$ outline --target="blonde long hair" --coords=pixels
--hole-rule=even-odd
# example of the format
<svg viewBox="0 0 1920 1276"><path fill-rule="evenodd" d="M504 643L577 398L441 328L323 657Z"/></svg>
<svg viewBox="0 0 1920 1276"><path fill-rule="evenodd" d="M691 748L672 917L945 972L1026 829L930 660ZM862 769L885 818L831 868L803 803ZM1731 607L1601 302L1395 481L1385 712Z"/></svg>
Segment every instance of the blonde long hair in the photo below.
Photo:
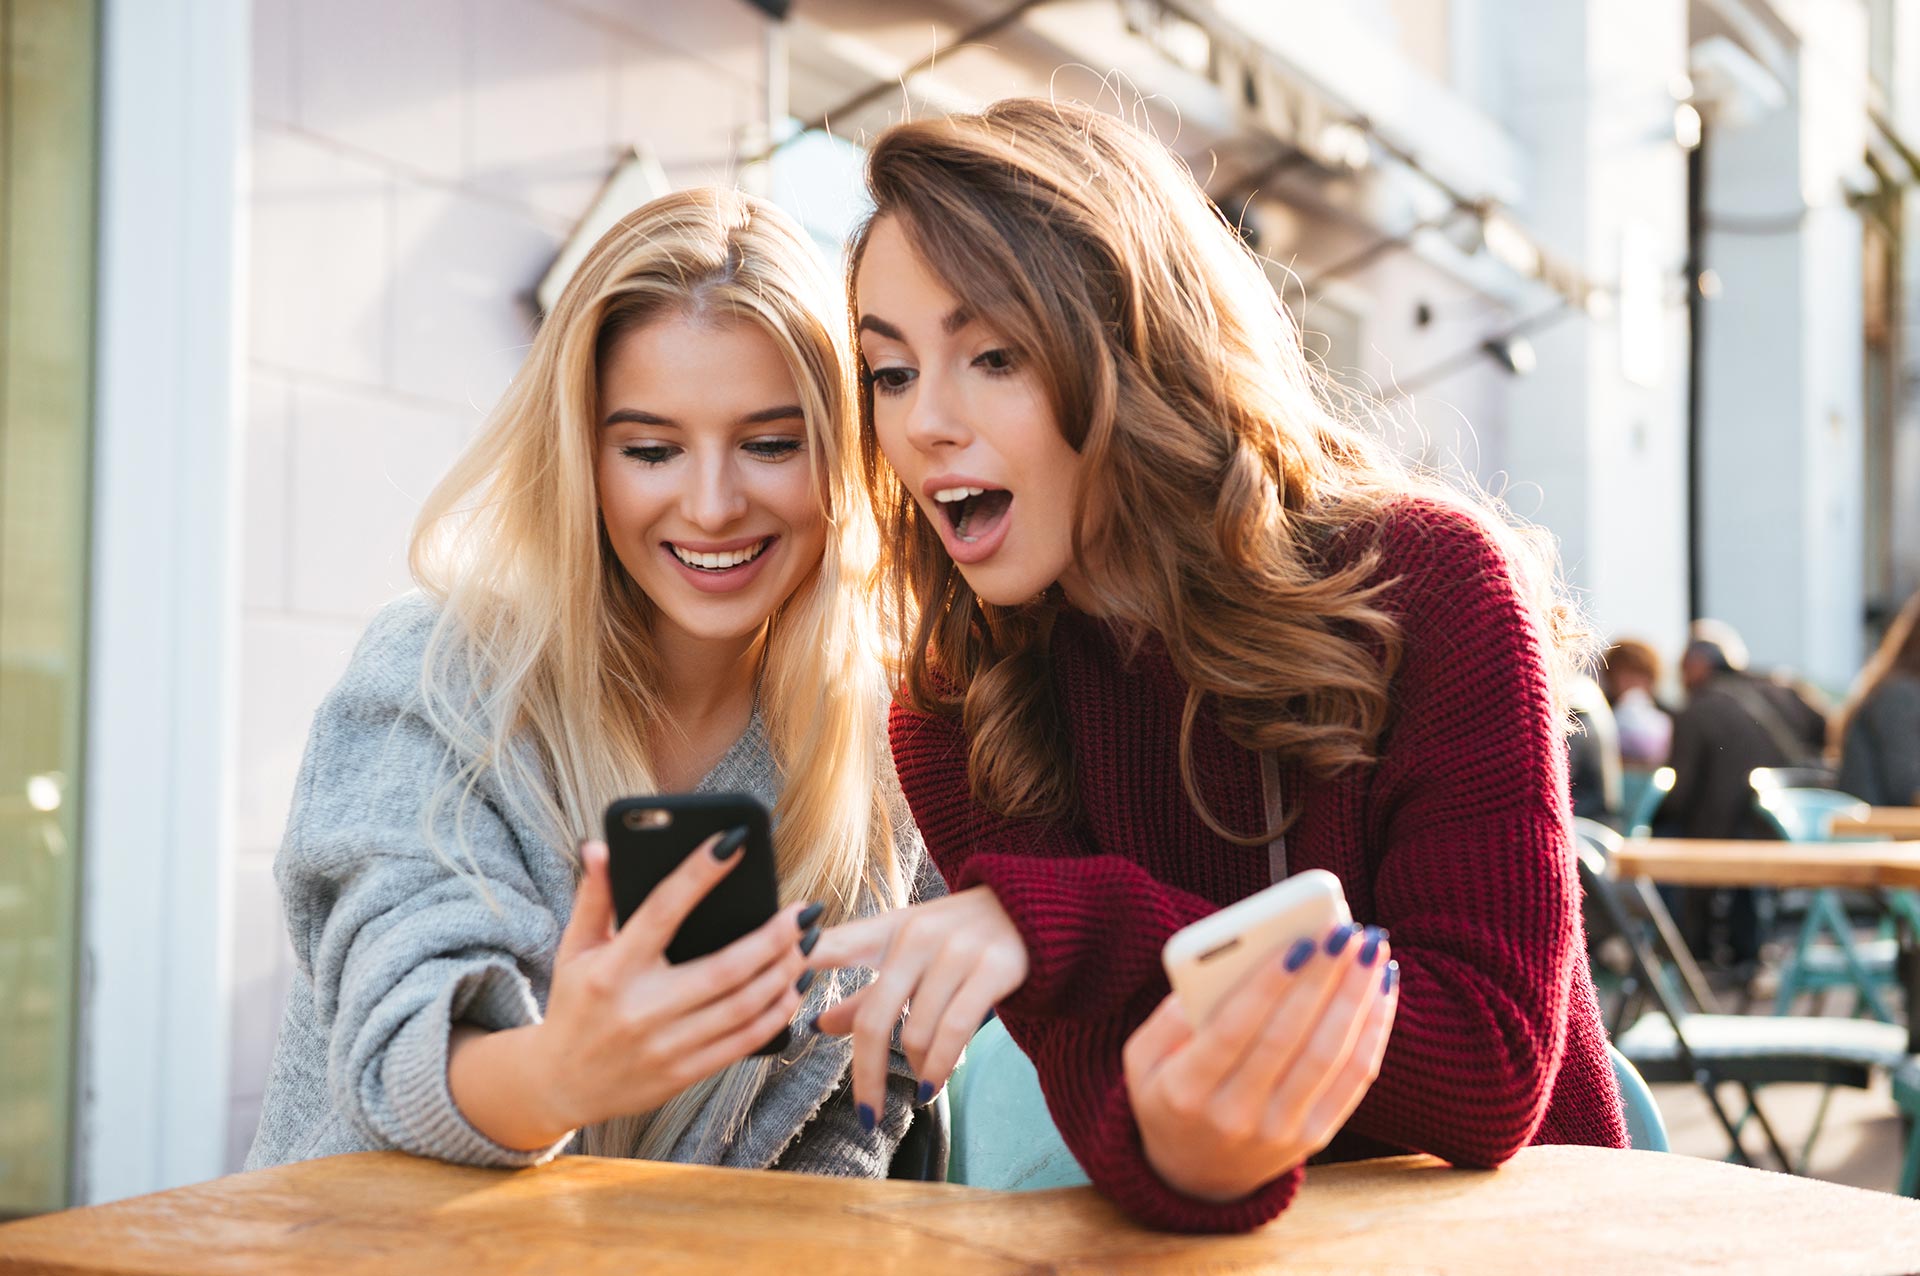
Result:
<svg viewBox="0 0 1920 1276"><path fill-rule="evenodd" d="M1412 471L1361 425L1344 419L1259 263L1171 151L1121 120L1080 104L1009 98L980 113L896 124L874 140L866 173L875 211L850 252L850 282L875 222L897 216L922 258L969 311L995 325L1034 368L1062 432L1085 459L1073 549L1103 611L1136 634L1158 633L1189 690L1180 746L1182 777L1196 812L1223 838L1258 845L1274 831L1227 831L1200 801L1192 773L1191 728L1204 697L1231 739L1329 774L1368 763L1389 715L1389 684L1403 645L1397 622L1378 606L1381 560L1364 533L1390 505L1417 495L1469 513L1507 553L1541 623L1558 711L1570 673L1589 657L1590 637L1562 588L1546 534L1513 521L1490 498ZM969 739L971 783L980 799L1010 816L1060 817L1074 802L1065 733L1048 676L1047 643L1058 590L1025 607L992 607L973 594L916 502L878 456L870 384L862 398L867 477L888 549L892 607L904 640L903 701L920 711L960 716ZM1328 550L1344 539L1359 550L1336 570ZM1126 511L1096 521L1089 510Z"/></svg>
<svg viewBox="0 0 1920 1276"><path fill-rule="evenodd" d="M803 232L769 203L736 192L697 188L662 197L628 215L593 247L542 324L524 364L485 428L426 501L410 546L413 577L443 607L427 647L420 690L425 713L450 744L450 757L424 819L432 837L437 814L452 807L453 846L435 846L460 868L470 867L463 818L484 775L498 776L498 789L578 872L575 839L596 829L611 799L656 790L654 758L663 722L650 602L615 557L600 520L595 480L599 364L622 333L675 314L755 324L786 357L802 406L812 478L829 526L822 561L771 617L761 656L760 706L781 781L774 837L782 901L820 900L830 920L903 901L882 774L885 690L870 592L878 546L853 437L852 366L839 317L845 303ZM729 1137L771 1068L750 1059L685 1092L659 1110L587 1130L585 1148L609 1154L664 1158L708 1102L720 1103Z"/></svg>

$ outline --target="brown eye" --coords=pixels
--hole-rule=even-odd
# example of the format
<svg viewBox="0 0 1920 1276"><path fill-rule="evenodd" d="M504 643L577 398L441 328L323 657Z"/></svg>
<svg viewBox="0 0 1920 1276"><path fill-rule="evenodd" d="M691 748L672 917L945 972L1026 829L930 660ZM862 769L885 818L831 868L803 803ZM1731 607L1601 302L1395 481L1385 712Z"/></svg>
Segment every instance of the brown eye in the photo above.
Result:
<svg viewBox="0 0 1920 1276"><path fill-rule="evenodd" d="M916 370L903 367L887 367L870 371L866 377L868 384L878 393L885 395L895 395L903 392L917 376Z"/></svg>

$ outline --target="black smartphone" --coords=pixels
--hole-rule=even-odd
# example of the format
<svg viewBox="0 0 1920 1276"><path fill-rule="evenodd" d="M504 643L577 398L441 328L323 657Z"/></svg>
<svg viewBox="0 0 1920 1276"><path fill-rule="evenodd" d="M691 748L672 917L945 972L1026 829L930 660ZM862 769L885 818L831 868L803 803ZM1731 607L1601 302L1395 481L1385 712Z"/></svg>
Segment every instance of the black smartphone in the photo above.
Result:
<svg viewBox="0 0 1920 1276"><path fill-rule="evenodd" d="M610 879L617 918L622 925L647 896L707 838L743 825L749 830L742 861L695 906L666 948L667 961L678 964L718 951L764 924L780 908L768 810L754 795L737 792L636 796L611 803L605 817ZM756 1054L777 1053L788 1045L791 1033L785 1028Z"/></svg>

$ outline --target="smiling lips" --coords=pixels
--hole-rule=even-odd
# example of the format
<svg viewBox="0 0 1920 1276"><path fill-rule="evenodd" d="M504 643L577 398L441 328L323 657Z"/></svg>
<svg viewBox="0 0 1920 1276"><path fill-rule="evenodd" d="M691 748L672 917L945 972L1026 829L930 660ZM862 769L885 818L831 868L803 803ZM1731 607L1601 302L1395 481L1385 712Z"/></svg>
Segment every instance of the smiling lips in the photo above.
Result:
<svg viewBox="0 0 1920 1276"><path fill-rule="evenodd" d="M725 593L745 588L760 572L780 538L775 535L723 545L697 549L670 541L661 543L662 548L689 584L704 593Z"/></svg>
<svg viewBox="0 0 1920 1276"><path fill-rule="evenodd" d="M729 570L757 559L773 541L771 536L734 550L711 552L693 551L672 542L665 543L669 549L680 562L694 569L713 572Z"/></svg>

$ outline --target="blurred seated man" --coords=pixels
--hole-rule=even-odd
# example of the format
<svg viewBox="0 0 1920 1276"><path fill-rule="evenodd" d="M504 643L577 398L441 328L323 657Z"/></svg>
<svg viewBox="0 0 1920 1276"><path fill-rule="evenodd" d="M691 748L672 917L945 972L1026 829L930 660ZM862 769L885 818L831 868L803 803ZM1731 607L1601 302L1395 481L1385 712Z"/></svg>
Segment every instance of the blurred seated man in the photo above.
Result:
<svg viewBox="0 0 1920 1276"><path fill-rule="evenodd" d="M1699 621L1679 666L1688 701L1675 720L1670 760L1676 783L1656 816L1656 833L1704 839L1764 839L1773 836L1755 807L1748 775L1758 767L1817 765L1825 734L1825 715L1785 681L1749 673L1746 647L1729 625ZM1684 938L1701 959L1750 968L1759 956L1760 928L1754 891L1744 889L1725 892L1689 891L1683 895L1680 922ZM1715 942L1712 902L1717 893L1726 905L1724 946Z"/></svg>

